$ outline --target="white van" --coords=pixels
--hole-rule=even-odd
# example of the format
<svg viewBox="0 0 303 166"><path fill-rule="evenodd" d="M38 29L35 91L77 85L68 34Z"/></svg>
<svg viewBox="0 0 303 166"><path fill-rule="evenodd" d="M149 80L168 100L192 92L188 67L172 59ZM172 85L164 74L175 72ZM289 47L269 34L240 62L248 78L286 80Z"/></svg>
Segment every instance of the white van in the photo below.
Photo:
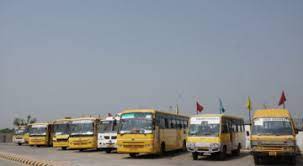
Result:
<svg viewBox="0 0 303 166"><path fill-rule="evenodd" d="M117 149L116 141L117 139L117 133L118 127L120 120L119 116L110 116L100 121L98 135L98 149L103 150L107 153L112 153L110 152Z"/></svg>
<svg viewBox="0 0 303 166"><path fill-rule="evenodd" d="M23 137L25 129L25 128L26 127L23 126L19 127L15 129L15 133L13 137L13 142L19 145L19 146L25 143L24 136Z"/></svg>

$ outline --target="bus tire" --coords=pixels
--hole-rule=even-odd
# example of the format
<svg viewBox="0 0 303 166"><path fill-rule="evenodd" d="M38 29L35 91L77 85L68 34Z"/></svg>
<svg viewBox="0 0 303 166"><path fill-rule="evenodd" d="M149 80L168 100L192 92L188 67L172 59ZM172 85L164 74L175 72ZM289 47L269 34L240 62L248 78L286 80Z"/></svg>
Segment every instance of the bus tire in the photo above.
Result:
<svg viewBox="0 0 303 166"><path fill-rule="evenodd" d="M291 156L289 160L289 164L292 165L296 165L296 156Z"/></svg>
<svg viewBox="0 0 303 166"><path fill-rule="evenodd" d="M185 152L187 151L186 145L186 141L184 140L183 142L182 151Z"/></svg>
<svg viewBox="0 0 303 166"><path fill-rule="evenodd" d="M131 153L128 155L132 158L134 158L139 154L135 153Z"/></svg>
<svg viewBox="0 0 303 166"><path fill-rule="evenodd" d="M257 155L253 155L254 159L255 166L256 165L260 165L261 163L261 158Z"/></svg>
<svg viewBox="0 0 303 166"><path fill-rule="evenodd" d="M111 153L112 150L110 149L106 149L105 152L107 153Z"/></svg>
<svg viewBox="0 0 303 166"><path fill-rule="evenodd" d="M78 150L81 152L82 152L85 150L83 149Z"/></svg>
<svg viewBox="0 0 303 166"><path fill-rule="evenodd" d="M198 160L198 153L196 152L192 152L192 156L193 160Z"/></svg>
<svg viewBox="0 0 303 166"><path fill-rule="evenodd" d="M19 142L18 145L21 146L23 144Z"/></svg>
<svg viewBox="0 0 303 166"><path fill-rule="evenodd" d="M161 144L160 151L160 155L164 155L166 151L165 143L164 142Z"/></svg>
<svg viewBox="0 0 303 166"><path fill-rule="evenodd" d="M218 159L222 161L226 159L226 154L227 150L226 146L223 146L222 151L220 151L218 155Z"/></svg>
<svg viewBox="0 0 303 166"><path fill-rule="evenodd" d="M233 151L233 155L236 156L240 156L241 144L239 144L236 150Z"/></svg>
<svg viewBox="0 0 303 166"><path fill-rule="evenodd" d="M68 148L66 147L61 147L62 150L66 150Z"/></svg>

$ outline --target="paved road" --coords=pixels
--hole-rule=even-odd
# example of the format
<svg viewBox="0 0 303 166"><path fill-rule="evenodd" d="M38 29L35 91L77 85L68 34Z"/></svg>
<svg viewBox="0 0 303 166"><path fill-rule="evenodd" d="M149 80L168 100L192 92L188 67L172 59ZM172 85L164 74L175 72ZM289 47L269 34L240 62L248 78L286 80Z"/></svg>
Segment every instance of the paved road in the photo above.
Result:
<svg viewBox="0 0 303 166"><path fill-rule="evenodd" d="M6 160L2 160L0 157L0 166L16 166L20 165L20 166L22 165L16 162Z"/></svg>
<svg viewBox="0 0 303 166"><path fill-rule="evenodd" d="M118 153L107 154L103 152L97 151L90 151L82 152L70 150L65 151L52 148L44 147L36 148L38 147L22 146L17 146L13 144L0 144L0 151L13 153L16 154L20 154L33 159L44 160L50 160L59 165L86 166L86 165L91 166L99 165L106 166L106 165L111 166L143 166L155 166L159 165L174 166L202 166L200 165L207 166L254 166L253 158L249 154L244 152L238 157L231 157L224 161L217 161L213 159L203 158L197 161L193 161L190 153L173 152L175 153L162 157L152 156L150 155L140 156L134 159L129 157L125 154L116 154ZM300 156L297 161L299 163L296 165L303 165L303 160ZM277 166L284 162L278 161L274 164L270 164ZM282 165L287 165L287 163L283 163Z"/></svg>

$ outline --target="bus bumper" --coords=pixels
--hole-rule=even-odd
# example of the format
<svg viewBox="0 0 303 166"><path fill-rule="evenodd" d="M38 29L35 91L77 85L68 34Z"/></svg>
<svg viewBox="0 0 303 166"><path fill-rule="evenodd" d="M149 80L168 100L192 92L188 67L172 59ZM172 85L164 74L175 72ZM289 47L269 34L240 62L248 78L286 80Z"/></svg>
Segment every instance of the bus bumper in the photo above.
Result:
<svg viewBox="0 0 303 166"><path fill-rule="evenodd" d="M195 153L199 153L201 155L210 155L214 153L220 152L221 151L221 147L220 144L214 144L217 146L210 146L210 143L209 146L198 146L197 144L191 143L187 143L187 150L190 152Z"/></svg>
<svg viewBox="0 0 303 166"><path fill-rule="evenodd" d="M29 140L29 145L48 145L47 139L44 137L30 137Z"/></svg>
<svg viewBox="0 0 303 166"><path fill-rule="evenodd" d="M273 150L267 147L253 147L251 153L253 154L251 155L258 156L262 156L266 157L266 156L270 157L283 156L295 156L297 155L296 150L296 148L294 147L279 147L278 150L276 146L275 149L276 150Z"/></svg>
<svg viewBox="0 0 303 166"><path fill-rule="evenodd" d="M97 148L96 143L94 139L95 138L85 138L81 137L79 138L69 138L69 139L68 143L69 141L68 148L71 149L77 150L86 149L95 149Z"/></svg>
<svg viewBox="0 0 303 166"><path fill-rule="evenodd" d="M121 145L119 146L118 144L117 152L120 153L144 153L148 154L155 153L153 146L150 144L148 145Z"/></svg>

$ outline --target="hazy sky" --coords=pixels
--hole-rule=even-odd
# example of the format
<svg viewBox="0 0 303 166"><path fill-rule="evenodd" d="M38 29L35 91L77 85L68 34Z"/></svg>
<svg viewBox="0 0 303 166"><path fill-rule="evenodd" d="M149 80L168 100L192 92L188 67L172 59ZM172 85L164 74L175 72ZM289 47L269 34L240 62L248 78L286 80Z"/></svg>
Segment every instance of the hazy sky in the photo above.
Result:
<svg viewBox="0 0 303 166"><path fill-rule="evenodd" d="M13 117L24 117L30 113L41 121L52 120L66 116L76 117L81 115L115 113L127 108L154 108L167 110L170 105L174 106L178 103L183 114L195 114L195 102L197 98L205 108L204 113L219 113L218 97L221 97L228 114L236 114L247 117L245 106L247 96L251 96L254 108L260 108L264 103L270 106L277 105L282 90L286 90L287 107L294 115L302 117L303 87L303 1L272 0L230 1L201 0L193 1L162 0L104 1L8 1L0 1L0 128L12 126Z"/></svg>

